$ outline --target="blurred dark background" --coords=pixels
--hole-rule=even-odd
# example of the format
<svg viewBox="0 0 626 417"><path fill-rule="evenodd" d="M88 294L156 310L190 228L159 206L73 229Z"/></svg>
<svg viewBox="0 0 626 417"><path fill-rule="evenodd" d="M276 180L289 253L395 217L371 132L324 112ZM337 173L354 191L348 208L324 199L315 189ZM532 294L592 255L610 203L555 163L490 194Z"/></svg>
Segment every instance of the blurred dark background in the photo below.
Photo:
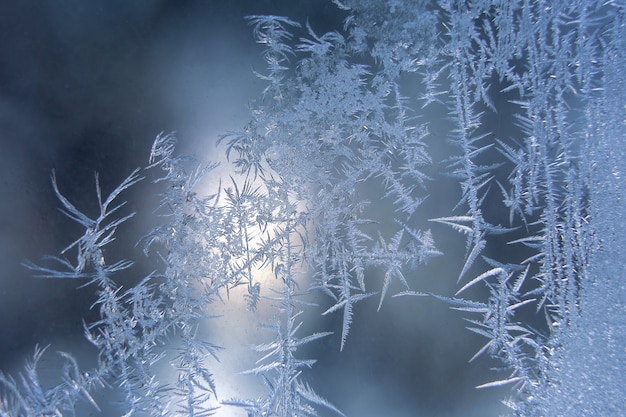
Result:
<svg viewBox="0 0 626 417"><path fill-rule="evenodd" d="M49 181L54 169L62 192L81 209L95 210L94 172L98 172L105 193L109 192L136 167L145 166L153 139L160 132L177 131L181 152L192 153L205 161L222 159L213 146L218 134L242 127L248 119L247 102L258 96L264 85L252 75L252 68L263 69L261 54L243 17L249 14L279 14L302 23L308 18L317 33L341 28L343 15L327 0L269 1L63 0L51 1L0 1L0 370L16 375L36 345L74 352L88 364L94 352L82 338L83 320L92 321L95 313L88 309L95 299L90 288L77 289L81 283L39 280L21 264L26 260L36 261L46 254L56 254L81 233L60 211ZM338 336L316 344L307 352L320 360L308 377L315 389L350 416L495 416L504 410L497 401L507 393L506 389L476 390L472 387L490 380L489 361L483 359L468 365L467 360L482 346L483 339L466 331L460 315L435 299L406 297L386 300L381 312L376 313L377 299L366 300L357 309L351 334L344 352L338 353ZM447 253L458 251L461 256L437 258L420 272L424 285L416 290L428 290L450 295L462 261L464 239L438 240ZM148 228L156 199L145 184L125 195L138 217L120 229L119 238L128 242L117 249L131 260L141 255L133 245ZM318 323L340 333L339 317L330 317ZM459 196L444 197L448 211ZM139 262L138 268L150 269Z"/></svg>

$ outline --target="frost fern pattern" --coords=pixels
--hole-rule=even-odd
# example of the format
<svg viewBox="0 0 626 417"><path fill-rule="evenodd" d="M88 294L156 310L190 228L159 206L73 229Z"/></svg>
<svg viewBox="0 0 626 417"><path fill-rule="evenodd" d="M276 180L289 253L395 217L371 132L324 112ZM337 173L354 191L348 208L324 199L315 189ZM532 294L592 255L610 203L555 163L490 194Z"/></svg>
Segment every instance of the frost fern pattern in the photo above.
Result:
<svg viewBox="0 0 626 417"><path fill-rule="evenodd" d="M174 136L161 134L154 142L146 172L163 171L158 181L165 188L159 209L167 222L149 232L140 244L160 261L157 271L125 291L113 278L131 266L130 261L105 259L102 248L112 243L117 228L134 215L124 213L120 195L142 179L136 170L105 199L95 178L100 215L91 219L63 196L53 176L53 187L67 216L84 227L85 233L56 257L28 266L43 278L81 279L95 288L101 320L86 325L86 336L99 350L98 368L82 373L71 355L62 354L69 365L57 387L42 389L35 368L44 350L38 349L19 382L1 373L1 416L67 415L81 397L97 407L90 393L99 386L116 382L124 396L125 415L219 416L220 407L241 407L251 416L291 416L344 415L307 383L306 371L316 360L299 358L298 347L336 336L342 350L348 342L356 303L376 296L379 311L392 296L433 296L467 315L468 329L486 338L481 350L467 354L470 361L484 354L501 361L503 369L478 387L511 386L510 411L515 416L618 415L624 408L626 325L623 312L626 267L618 261L626 234L615 220L624 216L626 87L622 72L626 65L626 6L618 1L456 0L424 1L333 0L346 17L344 28L321 34L309 23L302 25L284 16L248 16L256 41L263 46L267 70L257 74L267 85L245 128L220 136L234 174L221 180L211 196L198 195L197 184L215 168L175 154ZM212 313L212 303L237 287L246 287L245 302L250 311L270 302L276 314L263 325L269 336L252 349L262 356L249 373L263 378L267 396L250 400L245 394L216 403L219 387L206 362L219 355L218 343L197 337L198 324ZM435 241L449 227L465 238L466 250L454 295L420 293L419 269L435 256L449 256ZM310 293L324 294L329 306L318 311L324 315L341 314L341 335L324 331L301 335L303 311L319 308L307 301ZM439 208L446 214L427 219L421 210L443 174L457 179L460 194L456 206ZM176 382L159 381L156 366L169 359L177 371ZM263 289L254 271L270 269L281 289ZM475 285L486 288L485 299L463 298ZM445 149L448 157L436 161L429 150L434 144ZM530 326L528 312L546 317L542 327ZM445 138L435 137L431 125L445 125ZM595 369L579 362L582 355L593 358ZM497 119L511 124L506 130L497 128Z"/></svg>

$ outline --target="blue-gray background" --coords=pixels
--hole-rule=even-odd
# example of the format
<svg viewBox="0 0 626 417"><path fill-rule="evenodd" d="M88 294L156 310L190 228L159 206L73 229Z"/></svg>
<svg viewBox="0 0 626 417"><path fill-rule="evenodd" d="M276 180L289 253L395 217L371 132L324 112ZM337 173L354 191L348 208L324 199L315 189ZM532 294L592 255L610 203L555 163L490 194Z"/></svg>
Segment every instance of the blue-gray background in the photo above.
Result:
<svg viewBox="0 0 626 417"><path fill-rule="evenodd" d="M106 193L136 167L145 165L152 141L160 131L176 131L181 141L181 150L195 153L204 159L219 158L214 149L215 137L227 130L241 128L247 120L247 102L259 95L264 84L253 76L252 69L262 70L261 48L255 44L243 16L250 14L281 14L303 23L308 18L318 33L341 28L343 16L329 1L181 1L69 0L0 2L0 370L17 373L36 345L51 345L51 350L83 351L88 364L90 348L82 338L82 321L95 319L89 308L94 299L90 289L77 289L80 283L36 280L21 264L26 259L35 260L63 249L80 232L60 212L49 182L54 168L62 191L81 208L94 209L93 172L98 171ZM506 389L476 390L472 387L494 378L487 369L495 364L483 359L467 365L467 361L481 345L482 339L466 331L461 316L432 298L387 299L381 312L376 313L377 299L368 300L358 307L347 347L339 354L337 337L311 347L309 353L320 360L308 377L315 390L351 416L494 416L503 411L497 400L507 395ZM438 258L420 272L415 289L451 295L462 260L463 239L447 240L443 234L438 243L446 253L458 251L462 256ZM131 246L145 232L155 199L140 187L128 196L130 209L138 211L138 219L120 230L119 240L128 239L128 247L118 246L119 254L134 259L141 255ZM440 214L447 216L458 195L434 199L445 206ZM338 332L340 324L331 318L325 323Z"/></svg>

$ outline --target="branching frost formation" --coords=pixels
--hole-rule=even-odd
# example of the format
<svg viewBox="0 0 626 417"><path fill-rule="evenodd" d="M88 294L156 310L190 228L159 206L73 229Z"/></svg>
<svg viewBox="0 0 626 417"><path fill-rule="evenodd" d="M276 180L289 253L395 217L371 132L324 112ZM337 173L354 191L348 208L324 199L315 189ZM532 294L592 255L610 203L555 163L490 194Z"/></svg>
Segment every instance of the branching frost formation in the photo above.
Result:
<svg viewBox="0 0 626 417"><path fill-rule="evenodd" d="M146 253L157 256L162 266L128 290L117 284L114 277L131 266L131 262L105 259L102 248L112 242L117 229L134 215L121 213L120 194L141 180L137 170L104 199L96 176L99 215L89 218L62 195L53 176L53 186L65 214L84 228L84 235L44 264L27 264L40 277L81 279L96 289L100 320L86 325L86 337L100 350L98 368L82 374L71 356L62 354L69 364L59 385L44 391L35 371L41 348L18 381L0 373L3 389L0 416L65 415L79 397L94 402L89 392L96 386L115 381L125 396L125 414L205 416L219 411L215 402L219 387L208 368L207 359L218 356L219 346L198 337L199 322L210 316L213 301L226 298L234 287L245 286L247 308L254 311L260 303L271 302L276 314L262 326L275 336L253 348L263 357L247 373L262 376L268 395L258 399L225 399L221 404L245 408L249 416L316 416L322 410L343 414L306 383L306 371L316 360L298 358L297 348L325 337L339 337L342 350L347 342L356 304L376 295L380 311L389 295L419 295L419 267L446 250L435 246L436 237L448 227L466 237L466 253L457 277L457 293L433 295L468 315L468 329L487 339L470 361L485 353L503 363L499 376L478 388L509 385L515 389L508 403L514 416L571 415L572 401L563 393L576 391L575 370L592 379L595 374L575 363L570 352L595 354L601 341L591 336L590 348L577 340L603 292L613 292L611 312L623 304L624 283L606 275L606 253L613 251L606 213L622 206L626 88L620 72L625 67L625 5L617 1L541 0L404 1L334 0L347 15L343 29L319 35L309 22L302 25L282 16L249 16L255 39L263 47L267 70L256 75L267 83L262 98L252 105L252 120L241 130L224 134L220 140L235 172L207 196L198 196L198 185L214 168L174 154L175 137L161 134L154 143L148 168L164 172L158 182L165 184L159 212L168 220L148 233L141 243ZM623 407L625 371L605 380L586 381L609 394L587 393L574 401L583 415L617 415ZM426 222L421 211L430 190L443 173L457 179L460 190L459 203ZM301 336L303 311L315 308L306 298L312 291L327 295L322 315L341 313L341 336L323 331ZM624 314L600 333L610 335L612 366L624 368ZM430 124L445 122L447 159L434 162L427 148L436 142ZM160 382L154 366L165 357L173 362L178 378L173 384ZM262 268L270 269L281 288L267 291L254 276ZM486 299L463 298L475 285L486 288ZM545 316L545 325L535 328L525 319L529 312ZM424 120L434 114L445 114L446 120ZM495 125L503 120L510 124L504 129Z"/></svg>

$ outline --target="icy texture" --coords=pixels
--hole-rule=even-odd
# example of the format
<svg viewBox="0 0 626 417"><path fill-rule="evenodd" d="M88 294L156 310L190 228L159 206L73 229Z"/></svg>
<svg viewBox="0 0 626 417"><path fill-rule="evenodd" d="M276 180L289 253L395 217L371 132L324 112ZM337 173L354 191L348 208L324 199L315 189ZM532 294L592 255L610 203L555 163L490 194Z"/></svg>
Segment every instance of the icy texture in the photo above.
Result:
<svg viewBox="0 0 626 417"><path fill-rule="evenodd" d="M211 302L238 286L246 285L249 310L268 300L275 306L275 320L262 325L273 334L253 348L263 356L248 373L262 376L269 392L265 398L246 399L246 392L221 404L246 408L249 416L315 416L323 410L342 415L306 383L306 371L316 360L298 358L298 347L324 337L339 337L342 349L349 339L355 303L376 295L379 309L394 296L421 295L416 271L432 257L446 254L436 246L437 234L423 225L451 227L466 239L466 252L455 295L432 294L467 315L468 329L485 337L484 347L467 359L487 354L501 361L503 369L479 387L511 386L510 414L524 416L620 415L626 408L626 285L624 279L626 156L624 149L626 125L626 7L618 1L421 1L337 0L335 5L349 13L343 30L318 35L313 27L278 16L249 16L256 40L265 48L266 70L257 75L268 83L262 98L252 105L252 119L244 129L221 137L234 171L210 196L198 196L194 187L212 169L174 155L175 138L161 134L153 145L149 169L162 168L167 186L160 209L168 222L148 233L142 243L146 252L160 254L159 270L128 290L116 285L114 277L131 263L104 259L102 248L112 242L117 227L133 215L121 214L120 194L140 179L135 172L104 200L97 186L100 216L92 220L67 201L52 181L66 214L86 229L84 234L48 264L28 265L44 278L78 278L95 287L102 320L86 325L86 335L100 351L98 368L81 375L71 358L61 384L45 392L38 384L35 370L41 349L19 382L0 374L3 391L0 415L66 415L79 397L92 401L89 391L102 381L116 382L125 397L125 414L205 416L214 413L216 384L205 362L208 356L220 356L216 345L196 337L197 324L211 313ZM447 138L453 145L442 170L457 179L461 190L457 205L426 224L420 210L429 190L436 186L437 161L433 161L426 145L434 143L427 123L434 110L447 112ZM341 336L323 332L300 336L302 310L314 308L303 295L317 290L331 298L331 306L320 314L342 313ZM167 356L179 374L174 384L160 383L153 367ZM259 268L271 268L282 289L266 292L254 278ZM493 125L502 101L515 122L504 134ZM524 251L500 251L502 259L484 257L487 249L504 241L509 248L522 247ZM382 190L376 204L389 205L383 214L374 209L367 189ZM474 286L486 287L485 299L462 298ZM529 310L546 319L539 330L526 321ZM383 282L376 282L374 271L380 272ZM66 260L73 250L76 262Z"/></svg>

